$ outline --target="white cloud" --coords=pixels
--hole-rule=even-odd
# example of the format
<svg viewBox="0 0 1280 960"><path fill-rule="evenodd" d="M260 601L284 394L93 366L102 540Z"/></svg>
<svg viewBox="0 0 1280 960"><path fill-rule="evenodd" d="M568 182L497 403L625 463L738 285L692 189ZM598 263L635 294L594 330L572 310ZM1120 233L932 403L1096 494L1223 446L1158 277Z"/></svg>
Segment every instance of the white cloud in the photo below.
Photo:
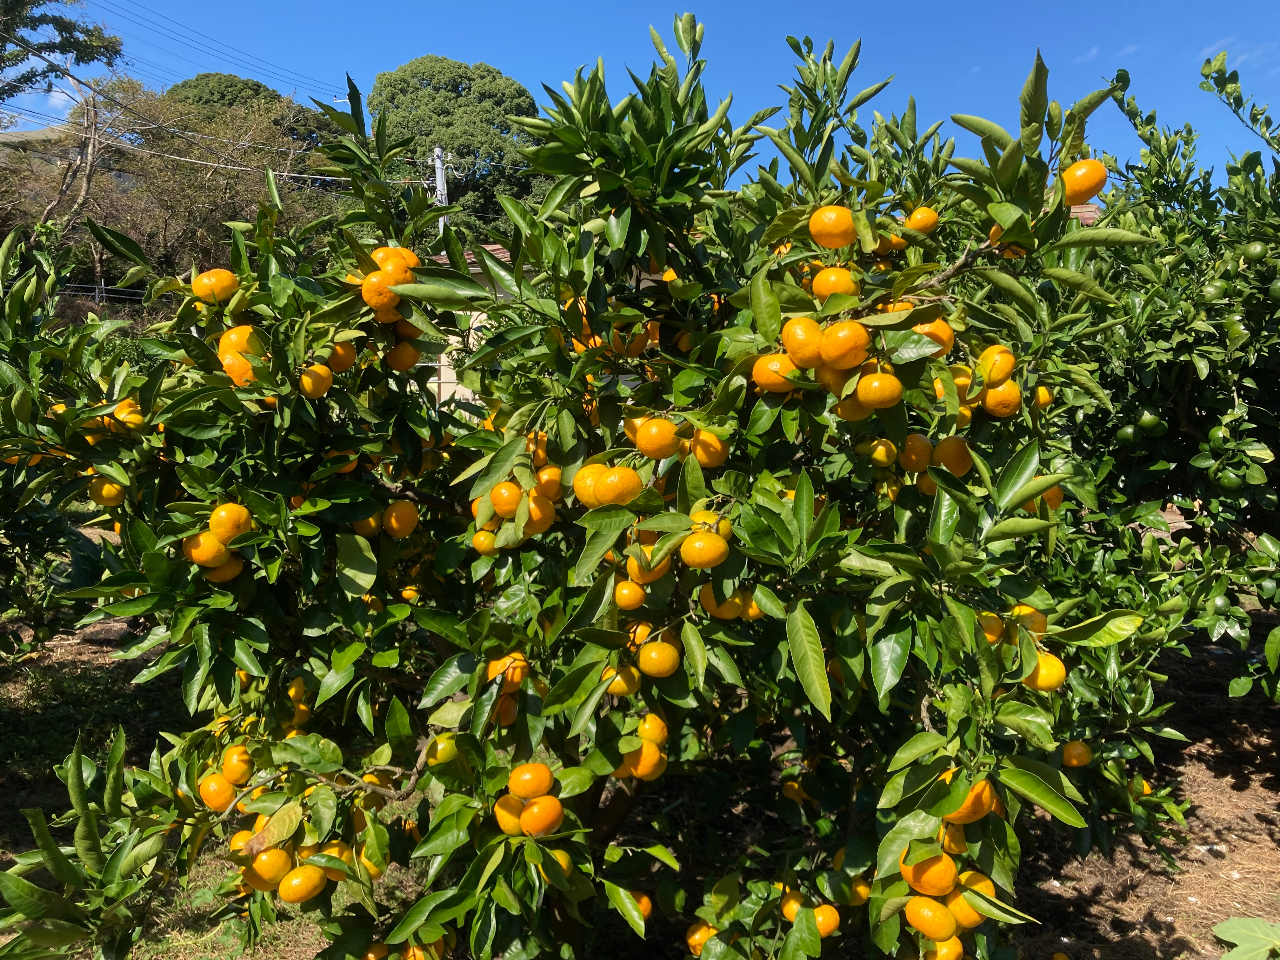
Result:
<svg viewBox="0 0 1280 960"><path fill-rule="evenodd" d="M1202 58L1214 56L1228 45L1237 39L1236 35L1232 35L1219 40L1203 48L1198 55Z"/></svg>
<svg viewBox="0 0 1280 960"><path fill-rule="evenodd" d="M1121 50L1118 55L1122 57L1131 55L1140 49L1138 45L1131 44Z"/></svg>
<svg viewBox="0 0 1280 960"><path fill-rule="evenodd" d="M1099 52L1099 48L1095 45L1086 53L1076 58L1074 62L1077 63L1086 63L1091 61L1096 58Z"/></svg>

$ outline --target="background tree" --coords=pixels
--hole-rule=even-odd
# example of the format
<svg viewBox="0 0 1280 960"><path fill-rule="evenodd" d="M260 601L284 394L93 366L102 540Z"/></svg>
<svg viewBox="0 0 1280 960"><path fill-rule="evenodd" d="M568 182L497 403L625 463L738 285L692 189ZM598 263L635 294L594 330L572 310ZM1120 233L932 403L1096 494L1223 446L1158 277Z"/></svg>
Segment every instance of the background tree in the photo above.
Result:
<svg viewBox="0 0 1280 960"><path fill-rule="evenodd" d="M538 108L527 88L486 63L467 64L441 56L427 55L378 75L368 101L370 115L386 112L390 137L413 139L408 155L418 175L429 181L435 176L431 163L433 148L439 144L451 157L447 181L449 202L461 205L465 212L456 218L458 225L482 232L501 224L506 227L504 214L496 198L502 194L524 199L537 189L537 182L517 148L534 142L509 122L511 116L536 117Z"/></svg>
<svg viewBox="0 0 1280 960"><path fill-rule="evenodd" d="M123 52L120 38L106 34L101 26L55 12L71 5L67 0L0 0L0 78L0 103L43 86L49 89L53 77L60 75L59 69L48 62L32 57L31 51L56 59L68 59L77 66L96 62L112 67Z"/></svg>

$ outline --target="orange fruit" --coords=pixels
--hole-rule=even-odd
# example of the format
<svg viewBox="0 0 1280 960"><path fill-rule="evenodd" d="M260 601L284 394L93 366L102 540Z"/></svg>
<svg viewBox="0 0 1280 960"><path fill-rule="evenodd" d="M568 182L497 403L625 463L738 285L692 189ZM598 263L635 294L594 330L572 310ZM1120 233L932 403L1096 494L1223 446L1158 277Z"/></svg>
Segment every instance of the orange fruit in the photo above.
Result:
<svg viewBox="0 0 1280 960"><path fill-rule="evenodd" d="M398 309L395 306L375 309L374 314L375 319L379 324L388 325L399 324L403 319Z"/></svg>
<svg viewBox="0 0 1280 960"><path fill-rule="evenodd" d="M1060 486L1054 485L1037 498L1022 505L1024 511L1034 514L1038 512L1037 501L1042 499L1051 511L1055 511L1060 508L1064 498L1064 494ZM1037 475L1036 479L1041 478Z"/></svg>
<svg viewBox="0 0 1280 960"><path fill-rule="evenodd" d="M869 418L874 412L871 408L867 407L857 398L856 394L850 394L834 405L832 411L841 419L852 422L858 422Z"/></svg>
<svg viewBox="0 0 1280 960"><path fill-rule="evenodd" d="M928 939L938 942L946 941L955 936L957 929L957 920L943 903L926 896L913 896L904 909L904 915L909 925Z"/></svg>
<svg viewBox="0 0 1280 960"><path fill-rule="evenodd" d="M593 493L601 505L608 504L626 505L638 495L643 488L643 484L637 472L630 467L620 466L608 470L594 482Z"/></svg>
<svg viewBox="0 0 1280 960"><path fill-rule="evenodd" d="M406 340L410 340L417 339L423 331L408 320L402 318L394 322L394 333L399 339Z"/></svg>
<svg viewBox="0 0 1280 960"><path fill-rule="evenodd" d="M945 853L955 856L967 853L967 841L963 825L955 823L944 823L939 831L938 838Z"/></svg>
<svg viewBox="0 0 1280 960"><path fill-rule="evenodd" d="M998 644L1003 640L1006 628L1003 620L998 615L991 611L983 611L978 614L977 619L989 644Z"/></svg>
<svg viewBox="0 0 1280 960"><path fill-rule="evenodd" d="M1017 359L1009 348L1001 344L994 344L984 349L979 357L977 368L987 388L995 387L1005 382L1012 375Z"/></svg>
<svg viewBox="0 0 1280 960"><path fill-rule="evenodd" d="M613 771L613 776L620 778L632 776L645 781L656 779L666 767L666 759L658 745L648 740L642 741L641 746L624 754L621 765Z"/></svg>
<svg viewBox="0 0 1280 960"><path fill-rule="evenodd" d="M947 940L936 942L934 949L926 951L924 960L962 960L964 953L964 948L960 938L954 936Z"/></svg>
<svg viewBox="0 0 1280 960"><path fill-rule="evenodd" d="M496 537L492 532L485 530L480 530L472 537L472 545L475 550L483 556L490 557L498 556L499 551L496 545Z"/></svg>
<svg viewBox="0 0 1280 960"><path fill-rule="evenodd" d="M959 402L963 405L968 398L968 390L972 380L972 371L968 366L960 364L953 364L948 368L955 386ZM944 387L940 378L934 378L934 386L936 399L942 401L945 396Z"/></svg>
<svg viewBox="0 0 1280 960"><path fill-rule="evenodd" d="M981 819L991 812L994 805L995 791L990 781L984 778L973 784L961 806L954 812L944 815L942 819L948 823L959 824L973 823Z"/></svg>
<svg viewBox="0 0 1280 960"><path fill-rule="evenodd" d="M230 806L237 792L233 784L222 773L214 773L206 776L199 782L199 792L201 799L207 807L217 812L223 812Z"/></svg>
<svg viewBox="0 0 1280 960"><path fill-rule="evenodd" d="M685 940L687 948L693 956L700 957L705 943L719 932L717 928L708 924L703 920L699 919L686 929Z"/></svg>
<svg viewBox="0 0 1280 960"><path fill-rule="evenodd" d="M996 895L994 883L985 875L976 871L964 871L958 875L958 884L952 892L946 895L944 902L959 927L969 929L979 926L986 918L980 914L963 899L963 892L965 888L976 890L993 899Z"/></svg>
<svg viewBox="0 0 1280 960"><path fill-rule="evenodd" d="M781 337L784 348L796 368L813 369L823 364L821 349L824 334L819 324L809 317L796 317L787 321L782 330Z"/></svg>
<svg viewBox="0 0 1280 960"><path fill-rule="evenodd" d="M417 255L409 248L384 246L373 250L370 257L384 270L391 259L399 260L407 267L411 268L420 266L421 262Z"/></svg>
<svg viewBox="0 0 1280 960"><path fill-rule="evenodd" d="M247 842L254 834L252 830L239 830L230 838L228 846L229 853L234 854L240 853Z"/></svg>
<svg viewBox="0 0 1280 960"><path fill-rule="evenodd" d="M520 825L523 833L528 836L541 837L553 833L559 829L564 819L563 809L559 800L551 796L542 796L528 801L520 815Z"/></svg>
<svg viewBox="0 0 1280 960"><path fill-rule="evenodd" d="M833 324L824 330L820 349L823 365L838 370L849 370L859 366L866 360L871 341L869 330L857 321L849 320Z"/></svg>
<svg viewBox="0 0 1280 960"><path fill-rule="evenodd" d="M242 745L232 745L224 751L221 768L223 776L233 785L240 786L248 782L254 770L254 763L249 754L247 748Z"/></svg>
<svg viewBox="0 0 1280 960"><path fill-rule="evenodd" d="M882 233L879 237L876 249L876 253L883 255L893 251L900 251L906 248L908 244L905 238L891 233ZM886 264L885 270L889 266L885 260L880 262Z"/></svg>
<svg viewBox="0 0 1280 960"><path fill-rule="evenodd" d="M495 819L501 831L508 836L521 836L524 832L520 819L526 805L520 798L507 794L499 798L494 805L494 811Z"/></svg>
<svg viewBox="0 0 1280 960"><path fill-rule="evenodd" d="M1092 760L1092 751L1088 744L1079 740L1073 740L1064 744L1062 764L1066 767L1075 768L1087 766Z"/></svg>
<svg viewBox="0 0 1280 960"><path fill-rule="evenodd" d="M932 456L932 465L943 467L955 476L962 477L968 473L973 467L973 460L966 439L960 436L951 436L945 438L935 445Z"/></svg>
<svg viewBox="0 0 1280 960"><path fill-rule="evenodd" d="M808 905L808 898L799 890L787 890L782 896L779 903L779 909L784 918L789 922L794 922L796 916L801 908Z"/></svg>
<svg viewBox="0 0 1280 960"><path fill-rule="evenodd" d="M204 579L213 583L225 583L234 579L242 572L244 565L244 559L238 554L232 554L226 562L214 568L207 570L203 575Z"/></svg>
<svg viewBox="0 0 1280 960"><path fill-rule="evenodd" d="M643 919L647 921L652 913L653 905L650 897L645 892L632 890L628 891L630 895L635 901Z"/></svg>
<svg viewBox="0 0 1280 960"><path fill-rule="evenodd" d="M331 387L333 382L333 372L328 366L321 364L315 364L304 369L300 375L299 382L299 390L306 399L317 399L325 395Z"/></svg>
<svg viewBox="0 0 1280 960"><path fill-rule="evenodd" d="M702 468L711 469L721 466L727 458L730 450L728 442L708 430L698 429L693 438L689 443L689 450Z"/></svg>
<svg viewBox="0 0 1280 960"><path fill-rule="evenodd" d="M680 652L670 644L660 641L643 644L637 656L637 665L640 672L648 676L659 678L670 676L680 667Z"/></svg>
<svg viewBox="0 0 1280 960"><path fill-rule="evenodd" d="M722 563L728 558L729 548L726 540L717 533L709 531L696 531L683 541L680 548L681 559L690 567L697 569L710 569Z"/></svg>
<svg viewBox="0 0 1280 960"><path fill-rule="evenodd" d="M1038 659L1036 665L1022 683L1030 689L1042 692L1051 692L1060 688L1066 680L1066 669L1063 661L1053 654L1043 651L1038 651Z"/></svg>
<svg viewBox="0 0 1280 960"><path fill-rule="evenodd" d="M680 439L676 434L677 427L675 423L661 418L652 418L647 420L637 429L635 441L638 450L647 457L654 460L662 460L675 455L680 449Z"/></svg>
<svg viewBox="0 0 1280 960"><path fill-rule="evenodd" d="M567 877L569 873L573 870L573 865L572 860L568 852L560 849L554 849L546 851L559 866L563 874ZM544 880L551 882L541 864L538 869Z"/></svg>
<svg viewBox="0 0 1280 960"><path fill-rule="evenodd" d="M869 446L867 452L874 466L882 468L886 468L895 462L898 457L898 452L895 446L890 440L881 438L872 441Z"/></svg>
<svg viewBox="0 0 1280 960"><path fill-rule="evenodd" d="M1011 417L1021 409L1022 403L1021 391L1016 381L1009 379L996 386L985 390L982 403L985 411L992 416L1001 419Z"/></svg>
<svg viewBox="0 0 1280 960"><path fill-rule="evenodd" d="M236 276L230 271L220 267L199 273L192 282L192 291L194 296L207 303L223 303L229 301L239 288L239 282Z"/></svg>
<svg viewBox="0 0 1280 960"><path fill-rule="evenodd" d="M489 661L487 665L487 680L491 681L500 675L504 675L504 680L501 692L505 694L512 693L519 689L524 679L530 674L530 667L524 654L516 651L501 658ZM541 793L548 792L544 789Z"/></svg>
<svg viewBox="0 0 1280 960"><path fill-rule="evenodd" d="M916 488L922 495L931 497L936 495L937 487L936 481L926 473L922 473L917 477L916 484Z"/></svg>
<svg viewBox="0 0 1280 960"><path fill-rule="evenodd" d="M401 282L399 273L382 270L378 270L365 277L361 283L361 297L368 306L376 311L386 312L398 305L400 301L399 296L391 291L390 287L396 285Z"/></svg>
<svg viewBox="0 0 1280 960"><path fill-rule="evenodd" d="M573 487L575 497L589 508L593 509L602 505L595 493L594 488L596 481L610 470L607 466L597 463L584 465L574 476Z"/></svg>
<svg viewBox="0 0 1280 960"><path fill-rule="evenodd" d="M208 522L209 530L217 540L224 544L228 544L238 536L252 530L252 521L249 512L244 506L234 503L224 503L213 509Z"/></svg>
<svg viewBox="0 0 1280 960"><path fill-rule="evenodd" d="M355 521L352 525L354 531L359 534L368 538L375 536L382 530L382 510L376 510L371 516L363 520Z"/></svg>
<svg viewBox="0 0 1280 960"><path fill-rule="evenodd" d="M735 619L742 613L742 599L736 592L728 597L723 604L716 604L714 589L710 583L702 585L699 591L699 602L703 609L713 617L720 619Z"/></svg>
<svg viewBox="0 0 1280 960"><path fill-rule="evenodd" d="M646 584L654 582L667 573L670 568L670 555L659 563L648 570L642 570L641 566L635 557L627 557L627 572L630 580L637 584ZM643 545L642 549L648 559L652 555L653 549L652 545Z"/></svg>
<svg viewBox="0 0 1280 960"><path fill-rule="evenodd" d="M489 496L494 509L498 516L509 519L515 517L523 497L523 492L517 484L511 481L503 481L493 487Z"/></svg>
<svg viewBox="0 0 1280 960"><path fill-rule="evenodd" d="M382 520L383 528L389 536L395 539L402 539L408 537L417 527L419 520L419 513L416 505L408 501L394 501L383 511Z"/></svg>
<svg viewBox="0 0 1280 960"><path fill-rule="evenodd" d="M885 409L895 406L901 401L903 389L900 381L892 373L873 373L861 376L856 387L856 397L862 405L873 410Z"/></svg>
<svg viewBox="0 0 1280 960"><path fill-rule="evenodd" d="M903 225L908 228L927 235L933 232L937 227L939 220L937 212L928 206L922 205L915 208L905 220Z"/></svg>
<svg viewBox="0 0 1280 960"><path fill-rule="evenodd" d="M302 903L311 899L323 891L327 882L325 871L319 867L304 863L292 869L280 880L277 891L282 902L293 904Z"/></svg>
<svg viewBox="0 0 1280 960"><path fill-rule="evenodd" d="M559 501L563 494L561 482L562 472L560 467L552 465L547 465L538 470L536 477L537 482L534 488L534 493L550 501L555 502Z"/></svg>
<svg viewBox="0 0 1280 960"><path fill-rule="evenodd" d="M523 800L529 800L548 795L554 784L554 777L550 768L544 763L526 763L516 767L511 771L508 781L508 789L511 794Z"/></svg>
<svg viewBox="0 0 1280 960"><path fill-rule="evenodd" d="M524 532L525 536L529 536L544 533L551 527L555 520L555 508L551 501L531 491L529 498L529 515L525 525Z"/></svg>
<svg viewBox="0 0 1280 960"><path fill-rule="evenodd" d="M1033 404L1038 411L1043 411L1053 404L1055 395L1052 389L1046 386L1040 385L1036 387Z"/></svg>
<svg viewBox="0 0 1280 960"><path fill-rule="evenodd" d="M235 385L243 387L256 380L256 374L251 364L241 353L235 352L219 354L219 359L222 365L224 373L232 380Z"/></svg>
<svg viewBox="0 0 1280 960"><path fill-rule="evenodd" d="M812 293L820 301L825 301L830 295L837 294L857 295L860 290L860 285L849 270L838 267L829 267L820 271L814 278L812 282Z"/></svg>
<svg viewBox="0 0 1280 960"><path fill-rule="evenodd" d="M838 910L830 904L824 904L815 908L814 915L820 937L826 938L836 931L840 925L840 916Z"/></svg>
<svg viewBox="0 0 1280 960"><path fill-rule="evenodd" d="M1043 636L1047 629L1047 618L1045 614L1028 604L1017 604L1010 609L1008 616L1013 623L1023 627L1036 638Z"/></svg>
<svg viewBox="0 0 1280 960"><path fill-rule="evenodd" d="M839 398L850 375L848 371L831 366L825 362L814 370L814 379L830 393Z"/></svg>
<svg viewBox="0 0 1280 960"><path fill-rule="evenodd" d="M793 372L796 367L790 356L784 352L762 356L754 362L752 373L752 378L755 384L764 391L776 393L787 393L795 388L795 383L787 379L787 375Z"/></svg>
<svg viewBox="0 0 1280 960"><path fill-rule="evenodd" d="M387 366L395 372L405 372L415 367L421 357L421 352L408 341L400 341L386 355Z"/></svg>
<svg viewBox="0 0 1280 960"><path fill-rule="evenodd" d="M949 353L954 344L954 332L948 323L940 317L930 322L913 325L912 329L916 332L933 340L940 345L940 349L931 355L936 358L944 357Z"/></svg>
<svg viewBox="0 0 1280 960"><path fill-rule="evenodd" d="M904 470L911 472L921 472L927 470L932 461L933 446L926 436L918 433L912 433L906 437L903 447L898 455L898 459Z"/></svg>
<svg viewBox="0 0 1280 960"><path fill-rule="evenodd" d="M853 242L856 236L852 213L849 209L841 206L828 205L821 207L811 215L808 226L811 238L820 246L830 249L835 249L847 246Z"/></svg>
<svg viewBox="0 0 1280 960"><path fill-rule="evenodd" d="M117 506L123 503L126 497L126 491L124 486L99 475L93 479L89 487L90 498L99 505L108 507Z"/></svg>
<svg viewBox="0 0 1280 960"><path fill-rule="evenodd" d="M629 611L637 609L643 605L647 597L647 592L641 584L628 580L623 580L615 584L614 593L614 601L620 609ZM628 563L634 561L630 557Z"/></svg>
<svg viewBox="0 0 1280 960"><path fill-rule="evenodd" d="M633 666L625 665L616 670L612 667L607 667L602 671L601 680L612 679L605 690L610 694L619 697L629 697L639 689L641 678L639 671Z"/></svg>
<svg viewBox="0 0 1280 960"><path fill-rule="evenodd" d="M900 856L900 872L909 885L918 892L930 896L943 896L954 888L957 875L957 868L951 857L944 853L929 857L915 864L908 865L904 861L910 847L905 847Z"/></svg>
<svg viewBox="0 0 1280 960"><path fill-rule="evenodd" d="M1087 202L1099 194L1106 184L1108 175L1106 168L1101 162L1095 159L1085 159L1072 164L1061 174L1065 189L1064 202L1068 205L1079 205Z"/></svg>
<svg viewBox="0 0 1280 960"><path fill-rule="evenodd" d="M357 358L357 351L351 341L343 341L333 345L327 361L328 368L334 373L343 373L354 365Z"/></svg>
<svg viewBox="0 0 1280 960"><path fill-rule="evenodd" d="M200 566L212 568L218 567L227 562L231 555L227 548L211 531L202 531L186 538L181 542L184 555L188 560Z"/></svg>
<svg viewBox="0 0 1280 960"><path fill-rule="evenodd" d="M547 447L548 437L546 432L541 431L535 436L532 432L526 436L525 451L533 456L533 466L536 470L547 463Z"/></svg>
<svg viewBox="0 0 1280 960"><path fill-rule="evenodd" d="M668 725L657 714L649 713L641 717L635 734L642 739L661 746L667 742L669 735Z"/></svg>

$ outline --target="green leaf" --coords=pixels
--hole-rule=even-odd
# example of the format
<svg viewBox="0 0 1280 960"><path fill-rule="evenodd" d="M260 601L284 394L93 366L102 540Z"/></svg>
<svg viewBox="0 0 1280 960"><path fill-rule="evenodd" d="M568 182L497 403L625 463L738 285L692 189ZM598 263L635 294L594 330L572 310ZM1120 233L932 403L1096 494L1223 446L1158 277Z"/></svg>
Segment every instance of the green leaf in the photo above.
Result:
<svg viewBox="0 0 1280 960"><path fill-rule="evenodd" d="M998 124L980 117L970 115L956 114L951 116L951 120L959 126L981 138L989 138L1002 151L1008 148L1012 143L1014 138Z"/></svg>
<svg viewBox="0 0 1280 960"><path fill-rule="evenodd" d="M753 277L750 284L752 313L757 332L767 341L771 343L778 338L781 328L781 309L778 299L774 294L768 282L767 265L759 270Z"/></svg>
<svg viewBox="0 0 1280 960"><path fill-rule="evenodd" d="M612 905L623 917L639 937L645 939L645 921L637 902L628 891L607 880L603 880L607 896Z"/></svg>
<svg viewBox="0 0 1280 960"><path fill-rule="evenodd" d="M84 888L84 876L61 850L49 832L43 811L38 808L24 808L22 811L30 826L37 843L45 867L57 882L79 888Z"/></svg>
<svg viewBox="0 0 1280 960"><path fill-rule="evenodd" d="M1070 480L1076 475L1072 474L1051 474L1033 478L1008 496L1008 506L1003 509L1019 508L1041 496L1045 492L1065 480Z"/></svg>
<svg viewBox="0 0 1280 960"><path fill-rule="evenodd" d="M339 585L348 597L359 597L369 592L377 581L378 564L368 540L355 534L336 533L337 552L336 577Z"/></svg>
<svg viewBox="0 0 1280 960"><path fill-rule="evenodd" d="M998 777L1001 783L1068 825L1080 828L1086 827L1086 823L1074 806L1064 797L1038 777L1028 771L1005 765L999 770Z"/></svg>
<svg viewBox="0 0 1280 960"><path fill-rule="evenodd" d="M1056 242L1044 248L1041 252L1046 253L1073 247L1090 247L1136 245L1147 245L1159 242L1157 239L1121 229L1107 228L1086 228L1068 233Z"/></svg>
<svg viewBox="0 0 1280 960"><path fill-rule="evenodd" d="M417 739L413 733L408 712L398 697L393 696L387 707L385 726L386 734L394 752L399 755L408 755L415 751Z"/></svg>
<svg viewBox="0 0 1280 960"><path fill-rule="evenodd" d="M1118 304L1118 300L1104 289L1089 276L1065 268L1055 267L1049 267L1042 270L1043 275L1055 281L1092 299L1098 300L1111 304Z"/></svg>
<svg viewBox="0 0 1280 960"><path fill-rule="evenodd" d="M915 810L899 820L882 839L877 851L877 867L875 877L880 878L899 873L899 857L914 839L934 840L942 823L941 818L933 816L922 810Z"/></svg>
<svg viewBox="0 0 1280 960"><path fill-rule="evenodd" d="M1037 316L1038 301L1034 293L1017 278L1006 273L999 268L976 268L973 272L978 278L989 283L1016 303L1021 306L1028 316L1033 317Z"/></svg>
<svg viewBox="0 0 1280 960"><path fill-rule="evenodd" d="M1015 495L1027 484L1033 480L1039 465L1040 451L1038 442L1033 440L1018 449L1001 470L997 480L994 499L998 508L1003 512L1020 505L1026 500L1017 499Z"/></svg>
<svg viewBox="0 0 1280 960"><path fill-rule="evenodd" d="M971 888L964 887L961 894L973 909L980 914L1007 923L1017 924L1027 922L1040 923L1035 918L999 901Z"/></svg>
<svg viewBox="0 0 1280 960"><path fill-rule="evenodd" d="M695 625L686 620L681 629L681 637L685 650L685 659L693 669L697 689L701 690L705 685L705 676L708 659L706 648L700 633Z"/></svg>
<svg viewBox="0 0 1280 960"><path fill-rule="evenodd" d="M945 746L947 739L940 734L925 731L917 734L896 751L888 767L890 772L900 769L912 763L916 760Z"/></svg>
<svg viewBox="0 0 1280 960"><path fill-rule="evenodd" d="M1026 704L1015 701L1010 701L1002 704L997 711L995 719L1000 723L1021 736L1034 746L1044 750L1052 750L1056 748L1057 742L1053 735L1052 726L1052 718L1044 711L1030 704Z"/></svg>
<svg viewBox="0 0 1280 960"><path fill-rule="evenodd" d="M100 225L91 218L86 218L86 225L93 236L101 245L120 258L132 261L140 267L150 270L150 264L142 248L133 240L125 235Z"/></svg>
<svg viewBox="0 0 1280 960"><path fill-rule="evenodd" d="M30 882L6 872L0 871L0 896L13 908L25 917L31 919L43 919L47 917L61 919L82 917L83 913L77 906L65 898L36 886Z"/></svg>
<svg viewBox="0 0 1280 960"><path fill-rule="evenodd" d="M1211 928L1216 938L1226 943L1235 944L1235 948L1225 953L1221 960L1269 960L1273 951L1280 950L1280 924L1269 923L1259 918L1234 917Z"/></svg>
<svg viewBox="0 0 1280 960"><path fill-rule="evenodd" d="M796 673L810 700L825 718L830 719L831 693L826 671L824 655L818 630L801 600L787 616L787 634L792 660Z"/></svg>
<svg viewBox="0 0 1280 960"><path fill-rule="evenodd" d="M1050 639L1080 646L1093 647L1107 647L1119 643L1133 635L1144 621L1144 617L1135 611L1119 609L1111 611L1070 627L1059 629L1052 626L1046 636Z"/></svg>
<svg viewBox="0 0 1280 960"><path fill-rule="evenodd" d="M991 543L1007 540L1028 537L1041 533L1057 525L1055 522L1028 517L1011 517L994 525L983 538L983 543Z"/></svg>

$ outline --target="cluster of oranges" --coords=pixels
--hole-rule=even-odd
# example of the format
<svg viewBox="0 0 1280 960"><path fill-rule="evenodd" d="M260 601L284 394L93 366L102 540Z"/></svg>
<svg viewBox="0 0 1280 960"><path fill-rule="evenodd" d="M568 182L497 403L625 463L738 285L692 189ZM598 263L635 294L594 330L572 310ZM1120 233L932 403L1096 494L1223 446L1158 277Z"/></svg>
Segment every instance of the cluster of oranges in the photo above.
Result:
<svg viewBox="0 0 1280 960"><path fill-rule="evenodd" d="M1027 604L1018 603L1014 605L1006 614L1007 619L989 610L979 612L977 619L987 641L994 646L1006 641L1017 642L1019 627L1023 628L1038 642L1044 635L1048 627L1047 617L1044 613ZM1052 692L1060 688L1066 680L1066 666L1057 656L1042 649L1037 649L1038 662L1022 683L1030 689L1041 692Z"/></svg>
<svg viewBox="0 0 1280 960"><path fill-rule="evenodd" d="M418 256L409 248L383 246L372 251L371 257L380 268L361 277L348 275L347 282L359 284L362 301L373 311L374 319L380 324L391 326L398 341L385 356L389 368L398 372L407 371L417 364L422 354L411 342L420 336L421 331L397 310L402 299L390 289L399 285L412 284L415 279L413 269L422 265Z"/></svg>
<svg viewBox="0 0 1280 960"><path fill-rule="evenodd" d="M482 495L472 502L471 511L478 528L472 538L472 545L482 556L491 557L498 555L496 532L504 521L513 521L527 499L527 515L520 540L548 531L556 520L555 504L563 500L562 467L548 462L547 448L548 436L544 431L533 431L526 438L526 452L531 455L535 473L533 487L526 492L515 479L502 480L493 487L487 497ZM487 517L484 521L480 519L482 508Z"/></svg>
<svg viewBox="0 0 1280 960"><path fill-rule="evenodd" d="M240 574L244 565L243 557L237 552L230 550L228 546L235 538L253 529L253 520L247 508L238 503L224 503L214 508L210 515L207 529L187 537L182 542L183 553L187 560L205 569L204 577L211 582L219 583L228 582Z"/></svg>

